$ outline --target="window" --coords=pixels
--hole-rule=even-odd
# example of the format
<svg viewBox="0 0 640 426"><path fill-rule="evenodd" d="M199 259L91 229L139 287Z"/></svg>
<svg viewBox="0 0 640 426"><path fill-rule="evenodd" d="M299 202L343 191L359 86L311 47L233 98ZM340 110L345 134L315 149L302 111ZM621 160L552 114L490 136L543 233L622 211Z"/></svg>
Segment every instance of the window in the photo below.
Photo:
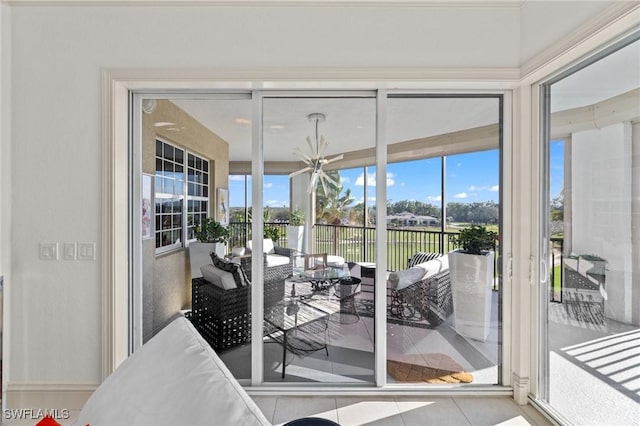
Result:
<svg viewBox="0 0 640 426"><path fill-rule="evenodd" d="M162 253L184 246L183 241L194 238L194 227L200 224L202 219L207 216L209 201L209 161L197 156L182 149L160 140L156 140L155 207L155 225L156 253ZM188 208L187 223L184 223L185 193ZM185 181L185 168L187 172Z"/></svg>

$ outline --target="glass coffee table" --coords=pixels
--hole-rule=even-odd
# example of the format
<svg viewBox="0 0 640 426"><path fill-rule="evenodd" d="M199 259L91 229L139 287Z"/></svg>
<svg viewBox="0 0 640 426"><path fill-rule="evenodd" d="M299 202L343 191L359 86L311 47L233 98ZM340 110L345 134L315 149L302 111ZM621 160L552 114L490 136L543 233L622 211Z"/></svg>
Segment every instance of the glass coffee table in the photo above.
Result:
<svg viewBox="0 0 640 426"><path fill-rule="evenodd" d="M272 306L265 309L264 323L265 335L282 345L283 349L282 368L282 378L285 378L286 358L287 350L297 355L306 355L313 352L324 349L328 357L328 350L326 342L329 313L294 298L285 299Z"/></svg>

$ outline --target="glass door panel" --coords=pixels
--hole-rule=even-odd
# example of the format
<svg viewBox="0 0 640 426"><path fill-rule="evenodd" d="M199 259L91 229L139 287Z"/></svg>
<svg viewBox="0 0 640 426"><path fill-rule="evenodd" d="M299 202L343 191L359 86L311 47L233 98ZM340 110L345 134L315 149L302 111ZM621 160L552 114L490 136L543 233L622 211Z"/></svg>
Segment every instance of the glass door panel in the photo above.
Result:
<svg viewBox="0 0 640 426"><path fill-rule="evenodd" d="M373 326L373 285L364 288L361 265L366 259L367 248L365 244L368 230L364 217L366 180L360 178L364 167L375 158L375 98L278 97L263 99L264 186L263 195L265 216L264 325L264 382L307 382L357 384L370 383L374 381ZM294 211L302 214L302 223L292 220Z"/></svg>
<svg viewBox="0 0 640 426"><path fill-rule="evenodd" d="M445 384L454 383L497 384L499 380L500 359L501 311L498 261L499 249L496 239L500 232L500 200L501 98L497 96L460 97L450 96L410 96L394 95L388 101L388 123L387 230L388 240L387 350L388 382L399 384ZM478 227L488 232L488 244L479 255L458 253L460 231Z"/></svg>
<svg viewBox="0 0 640 426"><path fill-rule="evenodd" d="M143 212L149 211L143 218L142 260L143 340L147 340L179 314L188 316L202 335L216 351L237 379L249 379L251 375L249 289L220 277L227 273L215 266L210 253L215 252L223 263L234 245L244 246L245 237L241 227L235 227L236 213L245 206L235 206L241 190L233 186L242 174L236 165L251 161L251 101L248 96L211 96L206 99L185 97L148 100L143 102L142 127L142 165L145 194L143 198ZM221 244L203 240L208 222L214 222L230 232ZM229 196L230 187L232 191L232 205Z"/></svg>
<svg viewBox="0 0 640 426"><path fill-rule="evenodd" d="M548 266L549 275L543 277L541 286L542 322L541 386L538 397L569 424L637 424L640 417L640 266L640 131L638 106L640 102L640 41L635 41L549 84L544 87L546 110L544 150L544 207L542 257Z"/></svg>

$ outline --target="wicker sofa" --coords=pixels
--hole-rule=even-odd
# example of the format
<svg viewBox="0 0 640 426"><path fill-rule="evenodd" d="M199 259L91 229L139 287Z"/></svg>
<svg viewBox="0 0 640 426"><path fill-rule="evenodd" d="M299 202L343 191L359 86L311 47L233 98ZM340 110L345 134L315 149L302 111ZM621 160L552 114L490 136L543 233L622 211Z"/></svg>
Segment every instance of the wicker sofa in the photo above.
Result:
<svg viewBox="0 0 640 426"><path fill-rule="evenodd" d="M269 246L265 241L265 252L263 255L264 281L266 282L284 278L291 276L293 272L293 264L294 260L291 249L275 246L271 243ZM250 281L252 280L252 254L236 257L235 261L239 262L245 273Z"/></svg>
<svg viewBox="0 0 640 426"><path fill-rule="evenodd" d="M453 304L447 256L437 253L418 252L409 259L406 270L389 273L387 285L390 292L389 315L406 320L421 320L425 319L432 325L438 325L453 312Z"/></svg>

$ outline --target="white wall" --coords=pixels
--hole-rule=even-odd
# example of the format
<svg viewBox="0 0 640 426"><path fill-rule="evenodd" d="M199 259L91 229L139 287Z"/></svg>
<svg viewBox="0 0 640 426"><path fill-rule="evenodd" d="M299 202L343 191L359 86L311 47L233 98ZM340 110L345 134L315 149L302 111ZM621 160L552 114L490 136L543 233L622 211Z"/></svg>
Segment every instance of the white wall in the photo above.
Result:
<svg viewBox="0 0 640 426"><path fill-rule="evenodd" d="M338 67L453 68L482 67L496 68L517 67L520 63L520 12L516 6L499 7L335 8L129 7L3 6L3 22L9 18L11 24L2 26L3 51L2 63L11 73L2 72L3 87L11 90L10 105L2 104L2 210L12 215L11 224L3 224L3 260L11 256L9 265L2 265L10 277L11 345L10 385L94 384L100 381L100 261L39 261L38 242L94 242L101 247L101 71L109 68L210 69L277 67L310 69ZM544 29L537 27L526 34L544 34ZM8 229L12 229L10 243L5 243ZM7 187L6 170L14 187Z"/></svg>
<svg viewBox="0 0 640 426"><path fill-rule="evenodd" d="M579 132L572 135L572 244L571 251L578 254L595 254L609 261L606 279L606 288L608 300L605 306L605 316L630 324L632 311L626 303L631 300L632 276L633 271L631 230L632 220L632 156L631 125L627 122L589 131Z"/></svg>
<svg viewBox="0 0 640 426"><path fill-rule="evenodd" d="M305 67L366 67L371 66L438 67L475 66L507 67L517 65L518 49L517 36L518 10L513 8L461 9L317 8L253 8L38 7L12 7L11 11L12 77L12 177L16 185L11 197L15 237L12 243L12 305L16 307L11 319L13 362L10 367L11 381L29 383L97 383L100 379L100 261L38 261L38 242L96 242L100 248L101 128L101 69L125 67L160 68Z"/></svg>

